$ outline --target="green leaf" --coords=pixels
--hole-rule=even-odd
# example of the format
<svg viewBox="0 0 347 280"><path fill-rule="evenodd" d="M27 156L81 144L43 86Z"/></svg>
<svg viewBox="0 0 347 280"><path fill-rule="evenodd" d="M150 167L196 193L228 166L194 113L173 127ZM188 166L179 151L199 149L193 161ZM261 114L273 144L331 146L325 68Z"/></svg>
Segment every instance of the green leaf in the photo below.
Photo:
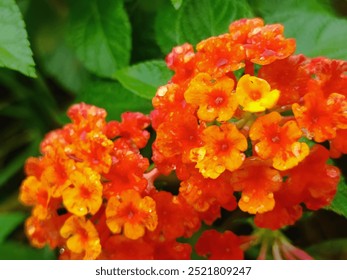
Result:
<svg viewBox="0 0 347 280"><path fill-rule="evenodd" d="M104 108L108 112L107 119L110 120L120 120L120 116L123 112L130 111L138 111L146 114L150 112L152 108L151 101L147 99L142 98L134 94L121 86L118 82L112 81L96 81L94 82L90 82L81 93L76 101L77 102L83 102Z"/></svg>
<svg viewBox="0 0 347 280"><path fill-rule="evenodd" d="M346 181L344 177L341 177L340 181L338 185L338 189L333 201L332 202L326 209L331 210L347 218L347 186Z"/></svg>
<svg viewBox="0 0 347 280"><path fill-rule="evenodd" d="M42 75L52 78L70 92L77 94L86 83L89 73L78 59L74 50L65 40L68 26L66 15L62 9L67 7L61 6L54 8L48 1L32 1L26 15L29 36L33 39L32 47L34 51L37 62L42 68Z"/></svg>
<svg viewBox="0 0 347 280"><path fill-rule="evenodd" d="M0 67L4 67L19 71L23 74L32 77L36 77L35 70L35 64L33 60L29 42L27 38L27 34L23 20L18 7L14 0L0 0Z"/></svg>
<svg viewBox="0 0 347 280"><path fill-rule="evenodd" d="M20 153L13 157L13 159L1 170L0 183L0 189L5 186L6 182L12 178L16 173L22 169L25 162L27 158L35 154L39 145L40 138L35 137L30 145L24 150Z"/></svg>
<svg viewBox="0 0 347 280"><path fill-rule="evenodd" d="M194 45L200 41L208 37L218 35L227 32L229 24L236 19L253 16L251 9L246 0L235 1L233 0L202 0L198 1L190 0L186 0L178 11L168 7L158 14L155 27L156 31L156 38L159 45L164 53L168 53L175 46L188 42Z"/></svg>
<svg viewBox="0 0 347 280"><path fill-rule="evenodd" d="M0 213L0 226L1 224L0 231L0 244L4 242L6 238L17 226L23 222L26 216L26 214L21 212L12 212L10 213Z"/></svg>
<svg viewBox="0 0 347 280"><path fill-rule="evenodd" d="M148 99L152 99L156 92L158 87L167 83L170 79L172 75L172 71L168 69L164 61L156 60L152 60L125 68L120 70L116 72L115 76L123 86L135 94L141 97Z"/></svg>
<svg viewBox="0 0 347 280"><path fill-rule="evenodd" d="M180 38L180 32L178 28L178 11L175 10L172 5L168 5L163 7L157 15L155 21L155 38L161 50L164 54L168 54L172 49L175 46L179 45L183 43L183 39Z"/></svg>
<svg viewBox="0 0 347 280"><path fill-rule="evenodd" d="M316 244L305 249L306 252L316 259L327 260L346 260L347 258L347 239L334 239L332 240L327 241L317 244Z"/></svg>
<svg viewBox="0 0 347 280"><path fill-rule="evenodd" d="M83 0L73 0L71 8L71 23L68 34L68 40L75 50L78 57L87 69L96 74L103 77L112 77L116 70L124 67L129 64L131 44L131 29L127 14L124 9L122 1L92 0L87 1Z"/></svg>
<svg viewBox="0 0 347 280"><path fill-rule="evenodd" d="M309 0L305 1L291 0L287 1L282 5L283 1L275 0L269 1L253 1L258 10L267 23L280 23L284 25L285 29L285 33L287 37L291 37L296 39L297 45L296 53L302 53L310 57L323 56L336 59L347 59L347 53L345 47L347 43L347 20L334 15L331 8L326 1Z"/></svg>
<svg viewBox="0 0 347 280"><path fill-rule="evenodd" d="M15 242L6 242L8 243L0 244L0 260L51 260L56 259L56 255L55 252L48 248L47 247L42 249L36 249L29 246L25 245Z"/></svg>
<svg viewBox="0 0 347 280"><path fill-rule="evenodd" d="M334 14L333 10L331 6L331 1L327 0L304 0L306 1L298 0L285 0L287 1L279 0L270 0L264 1L252 0L248 0L252 8L259 14L263 17L267 18L268 17L276 17L276 14L286 13L289 14L294 11L299 11L297 10L308 12L315 12L330 14Z"/></svg>
<svg viewBox="0 0 347 280"><path fill-rule="evenodd" d="M177 10L180 8L183 2L183 0L171 0L171 2L174 8Z"/></svg>

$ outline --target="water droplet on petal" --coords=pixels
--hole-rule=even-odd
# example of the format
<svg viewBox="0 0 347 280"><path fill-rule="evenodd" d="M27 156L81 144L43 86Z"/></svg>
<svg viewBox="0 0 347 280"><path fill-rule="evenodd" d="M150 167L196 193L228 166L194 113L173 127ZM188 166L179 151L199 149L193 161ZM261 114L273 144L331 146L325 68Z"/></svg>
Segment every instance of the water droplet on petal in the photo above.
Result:
<svg viewBox="0 0 347 280"><path fill-rule="evenodd" d="M215 171L220 174L225 171L225 166L219 164L215 167Z"/></svg>

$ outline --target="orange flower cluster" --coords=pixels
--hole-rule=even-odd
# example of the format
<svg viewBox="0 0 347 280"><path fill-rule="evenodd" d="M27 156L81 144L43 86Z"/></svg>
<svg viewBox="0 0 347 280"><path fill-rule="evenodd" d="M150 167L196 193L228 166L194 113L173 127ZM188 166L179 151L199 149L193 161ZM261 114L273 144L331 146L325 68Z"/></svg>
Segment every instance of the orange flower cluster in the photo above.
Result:
<svg viewBox="0 0 347 280"><path fill-rule="evenodd" d="M293 224L302 216L302 204L314 211L329 204L335 195L340 176L339 169L326 163L327 159L347 152L346 140L347 110L347 62L322 58L310 59L302 55L293 55L295 48L295 40L284 37L282 24L265 25L261 18L239 20L230 24L228 33L209 38L197 44L196 50L188 43L174 48L166 60L168 67L175 72L172 78L166 85L159 88L153 100L152 124L158 135L153 145L153 160L162 174L174 172L180 181L178 197L182 198L198 212L205 223L212 224L220 215L220 209L234 210L236 203L241 210L255 215L256 226L276 229ZM325 142L325 147L319 144Z"/></svg>
<svg viewBox="0 0 347 280"><path fill-rule="evenodd" d="M153 180L157 174L156 169L149 171L149 160L140 154L140 149L146 145L150 135L146 129L150 123L150 118L140 113L123 113L121 122L113 121L107 122L105 110L82 103L72 106L67 113L72 122L61 129L53 131L46 136L41 145L41 157L28 159L25 170L27 175L21 186L20 199L23 204L33 206L32 215L26 220L26 232L32 244L37 247L42 247L47 244L52 248L59 248L61 259L95 259L172 258L190 258L191 246L176 242L177 237L190 234L199 224L199 219L190 220L191 216L184 216L192 210L184 201L174 198L170 193L158 192L153 185ZM186 224L178 228L173 225L182 223L182 219L186 219ZM139 254L134 253L134 245Z"/></svg>
<svg viewBox="0 0 347 280"><path fill-rule="evenodd" d="M167 65L175 74L166 85L159 87L152 101L154 109L149 117L139 113L123 113L121 122L106 120L106 112L102 109L81 103L73 106L67 111L72 123L48 134L41 144L41 157L28 159L25 169L27 176L21 185L20 198L23 204L33 207L32 214L26 222L26 232L33 245L39 247L47 245L60 249L62 259L190 259L193 248L191 244L184 241L195 233L201 234L193 249L200 256L211 259L242 259L245 249L252 238L239 237L230 231L220 233L213 229L200 232L201 224L212 225L221 215L221 208L231 212L238 207L243 211L253 215L256 226L274 230L293 224L301 217L304 204L307 209L316 210L328 205L334 197L340 177L339 169L327 163L329 157L337 157L347 152L347 89L346 62L321 58L311 59L295 54L295 40L284 37L282 24L265 25L261 18L238 20L230 25L228 33L206 39L196 46L196 50L188 43L174 48L166 59ZM146 129L151 124L157 135L152 146L152 163L139 152L147 145L150 135ZM162 180L175 178L174 185L166 188L155 184L159 175Z"/></svg>

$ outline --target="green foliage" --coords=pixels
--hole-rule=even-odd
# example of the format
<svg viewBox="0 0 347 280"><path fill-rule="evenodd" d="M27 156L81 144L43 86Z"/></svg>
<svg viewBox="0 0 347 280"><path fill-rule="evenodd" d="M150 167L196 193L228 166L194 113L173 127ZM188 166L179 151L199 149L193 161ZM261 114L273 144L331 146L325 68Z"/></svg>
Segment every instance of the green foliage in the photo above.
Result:
<svg viewBox="0 0 347 280"><path fill-rule="evenodd" d="M142 63L129 67L120 70L115 73L115 76L124 87L131 91L135 94L144 98L151 100L154 96L158 87L165 84L171 79L172 73L166 66L165 61L153 61L155 60Z"/></svg>
<svg viewBox="0 0 347 280"><path fill-rule="evenodd" d="M17 6L14 0L0 0L0 24L1 28L0 37L0 67L4 67L19 71L25 75L32 77L36 76L34 68L35 64L32 57L32 52L30 48L24 23L18 7Z"/></svg>
<svg viewBox="0 0 347 280"><path fill-rule="evenodd" d="M56 259L56 255L54 251L53 251L48 248L38 249L36 249L27 245L18 244L17 242L8 242L4 244L0 244L0 260L40 260L44 259L45 260L51 260Z"/></svg>
<svg viewBox="0 0 347 280"><path fill-rule="evenodd" d="M122 1L115 1L93 0L88 1L80 0L73 0L71 7L71 23L68 34L69 41L75 50L78 57L87 69L96 74L103 77L111 77L117 69L124 67L129 63L131 43L130 44L131 29L127 14L124 9Z"/></svg>
<svg viewBox="0 0 347 280"><path fill-rule="evenodd" d="M139 111L145 113L149 113L152 107L150 99L145 99L137 95L133 94L119 84L113 81L94 81L96 82L91 82L84 89L79 96L76 102L82 101L93 105L102 107L106 109L108 113L107 120L120 120L120 116L123 112L130 111Z"/></svg>
<svg viewBox="0 0 347 280"><path fill-rule="evenodd" d="M21 212L12 212L10 213L0 213L0 222L1 226L0 231L0 244L4 242L6 238L17 226L23 222L26 216L27 215Z"/></svg>
<svg viewBox="0 0 347 280"><path fill-rule="evenodd" d="M323 242L309 247L305 249L310 255L316 259L327 260L346 260L347 258L347 240L346 238L344 238L339 239L335 239Z"/></svg>

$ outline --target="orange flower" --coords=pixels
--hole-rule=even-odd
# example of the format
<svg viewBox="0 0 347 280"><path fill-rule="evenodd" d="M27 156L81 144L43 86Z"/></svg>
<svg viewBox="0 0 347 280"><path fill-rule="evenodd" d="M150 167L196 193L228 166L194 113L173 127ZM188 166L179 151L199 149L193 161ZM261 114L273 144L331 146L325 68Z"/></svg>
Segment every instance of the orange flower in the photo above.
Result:
<svg viewBox="0 0 347 280"><path fill-rule="evenodd" d="M236 44L234 43L230 34L224 34L217 37L211 37L207 39L202 41L197 45L196 63L197 69L201 72L207 73L216 78L223 76L227 73L240 69L244 66L243 61L245 57L244 47L240 44Z"/></svg>
<svg viewBox="0 0 347 280"><path fill-rule="evenodd" d="M151 231L155 230L158 222L156 211L156 203L151 197L147 196L143 198L134 190L128 190L123 192L118 196L111 197L107 204L106 213L107 218L106 222L110 230L114 233L120 233L123 226L124 235L131 239L137 239L141 237L145 234L145 228Z"/></svg>
<svg viewBox="0 0 347 280"><path fill-rule="evenodd" d="M234 190L230 182L230 172L225 172L216 179L205 178L195 169L187 180L182 181L179 190L179 196L182 196L187 202L189 204L193 206L195 210L201 213L211 211L212 208L217 206L222 207L230 211L234 210L237 206L236 200L233 194Z"/></svg>
<svg viewBox="0 0 347 280"><path fill-rule="evenodd" d="M249 135L252 140L257 142L255 145L255 150L259 157L263 159L273 159L273 167L279 170L286 170L295 166L305 158L309 153L309 148L306 143L296 142L302 135L302 133L295 121L287 121L283 126L279 126L282 119L281 115L277 112L273 112L260 117L251 126Z"/></svg>
<svg viewBox="0 0 347 280"><path fill-rule="evenodd" d="M61 197L63 190L68 187L71 183L69 179L69 175L75 168L75 161L67 156L64 151L64 147L55 144L54 148L48 149L45 154L45 156L41 158L41 163L43 170L40 177L40 181L50 189L51 196L57 198Z"/></svg>
<svg viewBox="0 0 347 280"><path fill-rule="evenodd" d="M36 216L34 214L28 218L25 222L25 232L29 240L32 245L39 248L43 248L44 246L49 245L53 249L59 246L63 246L65 240L60 236L59 231L66 219L66 217L58 216L56 212L45 219L40 219Z"/></svg>
<svg viewBox="0 0 347 280"><path fill-rule="evenodd" d="M102 130L106 123L105 119L107 114L105 110L92 105L87 104L83 103L79 103L74 105L69 108L68 112L68 116L72 121L74 126L81 131L89 132L93 130L98 131Z"/></svg>
<svg viewBox="0 0 347 280"><path fill-rule="evenodd" d="M279 24L273 24L260 27L254 28L248 35L247 43L243 45L245 49L247 59L254 63L258 64L263 65L269 64L279 59L283 59L294 53L296 47L296 43L294 39L286 39L283 35L284 29L283 25Z"/></svg>
<svg viewBox="0 0 347 280"><path fill-rule="evenodd" d="M101 252L101 247L99 238L98 233L90 220L88 220L84 217L72 216L66 220L64 224L60 230L60 235L65 238L67 238L66 244L68 249L75 253L84 253L83 259L96 259Z"/></svg>
<svg viewBox="0 0 347 280"><path fill-rule="evenodd" d="M250 19L245 18L232 22L229 26L229 31L231 35L231 37L234 42L243 44L247 43L248 38L248 34L254 30L254 29L259 28L264 26L264 21L260 18L256 18Z"/></svg>
<svg viewBox="0 0 347 280"><path fill-rule="evenodd" d="M336 138L336 129L347 129L347 101L345 96L337 93L330 94L328 98L324 97L322 92L312 92L304 95L304 105L302 106L296 103L292 106L294 115L300 127L303 128L309 138L313 138L316 142L322 142Z"/></svg>
<svg viewBox="0 0 347 280"><path fill-rule="evenodd" d="M235 95L239 103L243 108L244 111L253 112L262 112L273 107L276 103L279 98L280 94L279 90L271 90L270 85L264 80L247 74L247 75L242 76L238 82Z"/></svg>
<svg viewBox="0 0 347 280"><path fill-rule="evenodd" d="M50 191L45 184L43 184L34 176L28 176L22 183L20 189L20 193L19 198L22 203L28 206L35 206L33 213L37 218L42 220L48 217L48 206L50 199L50 195L51 197Z"/></svg>
<svg viewBox="0 0 347 280"><path fill-rule="evenodd" d="M175 83L183 83L190 80L195 71L195 55L193 46L187 43L183 44L184 45L174 47L171 52L167 55L166 59L166 63L169 69L175 71L175 75L170 79Z"/></svg>
<svg viewBox="0 0 347 280"><path fill-rule="evenodd" d="M100 175L93 170L87 167L82 166L77 170L73 171L70 175L71 186L64 189L62 194L63 202L68 211L78 216L83 216L89 213L94 214L98 211L102 203L102 185L100 181Z"/></svg>
<svg viewBox="0 0 347 280"><path fill-rule="evenodd" d="M226 170L233 171L239 168L246 156L242 152L247 149L247 141L244 135L239 132L235 125L226 122L219 127L215 125L210 126L205 129L202 134L202 139L205 145L201 147L192 149L190 153L190 158L192 161L197 163L196 166L204 177L215 179Z"/></svg>
<svg viewBox="0 0 347 280"><path fill-rule="evenodd" d="M65 152L69 157L74 159L79 162L88 162L89 166L93 168L97 172L103 173L107 173L110 168L111 164L111 158L110 154L113 148L113 142L104 135L102 132L92 131L88 133L81 133L78 138L74 139L72 143L64 148Z"/></svg>
<svg viewBox="0 0 347 280"><path fill-rule="evenodd" d="M195 105L199 107L197 114L200 119L206 121L213 121L216 117L218 121L227 121L232 117L238 105L236 100L232 92L234 88L234 81L227 77L222 78L218 80L214 80L211 76L205 73L200 73L193 79L184 95L187 102L188 103Z"/></svg>
<svg viewBox="0 0 347 280"><path fill-rule="evenodd" d="M272 210L275 205L274 193L279 189L282 183L282 178L278 170L273 169L264 161L255 157L251 157L246 159L242 166L231 174L231 182L233 185L235 191L242 191L242 195L238 204L241 210L251 214L262 213Z"/></svg>

